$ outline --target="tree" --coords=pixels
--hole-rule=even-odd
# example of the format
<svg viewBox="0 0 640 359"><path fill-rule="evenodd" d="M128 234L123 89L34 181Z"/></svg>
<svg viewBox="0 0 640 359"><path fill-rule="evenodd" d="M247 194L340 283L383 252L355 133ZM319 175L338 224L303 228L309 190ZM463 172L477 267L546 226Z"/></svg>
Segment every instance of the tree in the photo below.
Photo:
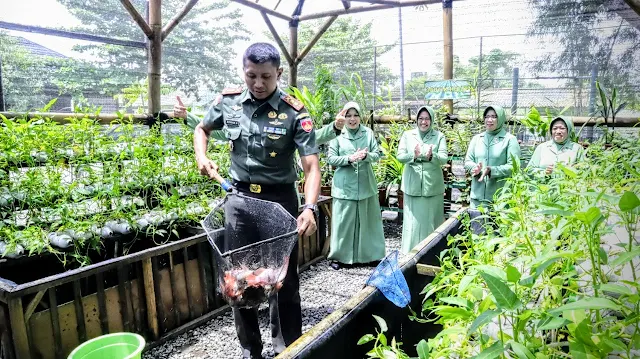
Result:
<svg viewBox="0 0 640 359"><path fill-rule="evenodd" d="M232 62L236 58L232 45L237 40L247 40L247 30L240 21L240 10L228 11L228 2L215 2L209 5L197 6L176 26L163 43L162 72L163 83L200 99L204 92L219 91L228 83L238 83ZM145 50L102 44L76 45L74 50L92 54L96 65L102 74L98 75L102 87L107 95L115 95L123 89L139 82L147 76L147 59ZM143 33L120 3L115 1L91 0L57 0L81 21L82 25L71 29L79 32L130 40L139 40L143 38ZM164 0L162 4L162 20L165 25L185 4L185 0ZM144 8L145 0L132 0L140 14L145 14ZM68 69L71 73L75 69Z"/></svg>
<svg viewBox="0 0 640 359"><path fill-rule="evenodd" d="M372 23L361 24L359 20L343 17L336 20L322 36L298 67L298 86L305 85L309 87L313 85L314 71L317 66L323 65L332 72L339 83L348 83L351 75L355 73L359 74L367 91L373 92L374 72L374 53L378 57L391 50L394 46L379 46L371 34ZM326 20L321 19L312 21L300 23L298 33L299 48L303 49ZM375 77L379 89L383 84L396 81L389 68L377 65ZM284 43L288 43L288 36L284 35L282 39ZM285 81L288 75L285 70Z"/></svg>
<svg viewBox="0 0 640 359"><path fill-rule="evenodd" d="M532 7L537 13L536 18L529 32L529 36L547 37L557 41L559 51L551 52L536 62L534 69L538 72L551 71L568 77L588 76L593 66L597 66L599 80L607 87L619 87L622 96L631 102L638 103L638 95L631 86L640 80L637 63L640 52L640 32L637 27L631 26L618 13L629 8L622 0L529 0ZM569 83L578 92L582 91L582 80L574 79Z"/></svg>

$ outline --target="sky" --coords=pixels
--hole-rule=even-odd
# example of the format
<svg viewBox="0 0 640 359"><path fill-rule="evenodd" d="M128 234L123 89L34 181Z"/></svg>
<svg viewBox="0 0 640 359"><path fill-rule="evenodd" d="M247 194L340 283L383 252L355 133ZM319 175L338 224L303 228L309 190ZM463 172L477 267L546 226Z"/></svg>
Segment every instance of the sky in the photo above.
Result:
<svg viewBox="0 0 640 359"><path fill-rule="evenodd" d="M524 36L494 37L489 36L512 34L524 34L530 25L533 17L528 9L528 0L465 0L453 2L453 29L454 43L454 53L464 61L472 56L478 56L480 49L480 41L479 36L483 36L483 51L499 46L504 50L524 53L529 45L525 41ZM442 45L443 31L442 7L439 2L419 11L410 6L402 10L403 30L405 79L409 79L412 72L426 72L433 71L433 62L442 62ZM0 21L14 22L45 27L73 26L80 23L57 0L0 0L1 6ZM399 38L398 9L390 9L352 15L348 15L363 22L373 21L372 33L378 44L383 45L397 43ZM81 57L84 55L72 51L73 45L87 42L58 37L21 32L12 32L13 35L21 36L68 56ZM251 41L270 41L264 34L268 30L259 12L255 10L232 2L231 7L240 9L247 28L252 32ZM342 7L341 0L307 0L302 14L308 14ZM389 67L395 75L400 73L399 59L401 50L397 47L379 59L379 64ZM293 11L296 0L281 0L278 10L287 14ZM272 22L279 33L288 33L288 22L272 17ZM241 63L241 55L248 42L235 43L237 63ZM260 3L273 8L278 0L261 0ZM427 44L416 44L421 42L435 42ZM353 6L363 6L358 4L354 1ZM212 0L200 0L206 2Z"/></svg>

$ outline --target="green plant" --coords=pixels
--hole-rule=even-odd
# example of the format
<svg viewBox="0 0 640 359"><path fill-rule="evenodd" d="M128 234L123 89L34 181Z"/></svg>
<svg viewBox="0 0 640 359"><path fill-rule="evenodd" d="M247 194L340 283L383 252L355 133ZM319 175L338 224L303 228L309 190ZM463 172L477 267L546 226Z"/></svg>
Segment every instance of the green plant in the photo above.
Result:
<svg viewBox="0 0 640 359"><path fill-rule="evenodd" d="M373 315L380 328L376 328L376 334L367 334L360 338L357 344L359 345L363 345L374 341L374 346L367 354L367 358L398 359L411 359L401 348L402 344L401 342L396 342L395 338L392 338L390 343L388 343L386 335L384 334L388 329L386 322L383 318ZM429 356L429 350L425 340L421 340L416 347L419 355L419 359L427 359Z"/></svg>
<svg viewBox="0 0 640 359"><path fill-rule="evenodd" d="M559 358L564 357L604 358L614 354L622 358L634 358L640 346L640 286L637 282L637 270L640 247L636 241L638 215L640 211L640 174L639 167L640 139L620 140L620 147L604 150L603 143L594 143L589 148L585 159L573 167L558 165L555 174L544 183L524 172L516 172L496 198L493 210L476 220L489 221L486 234L476 234L469 230L448 238L449 248L440 254L441 270L433 281L424 288L423 313L428 314L426 318L415 316L418 321L436 321L444 326L443 332L428 341L431 356L438 358L463 357ZM625 234L620 244L611 246L611 231L615 228ZM632 280L615 278L628 268ZM464 226L468 228L471 219L465 219Z"/></svg>
<svg viewBox="0 0 640 359"><path fill-rule="evenodd" d="M607 90L601 86L599 81L597 81L596 86L598 90L600 98L600 103L598 107L598 110L603 119L607 128L607 133L605 136L607 144L611 142L614 134L613 127L615 124L616 115L628 104L625 102L618 104L618 93L616 88L614 87L611 93L611 96L608 96ZM609 127L609 120L611 120L611 127Z"/></svg>

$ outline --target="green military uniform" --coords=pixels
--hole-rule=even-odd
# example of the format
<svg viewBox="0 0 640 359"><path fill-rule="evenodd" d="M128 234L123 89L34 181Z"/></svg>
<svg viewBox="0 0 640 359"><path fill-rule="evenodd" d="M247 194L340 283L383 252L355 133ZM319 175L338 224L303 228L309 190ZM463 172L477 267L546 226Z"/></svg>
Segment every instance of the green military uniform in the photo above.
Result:
<svg viewBox="0 0 640 359"><path fill-rule="evenodd" d="M316 145L322 145L327 143L336 138L342 131L335 128L335 122L331 122L331 123L326 125L319 129L315 130L316 141Z"/></svg>
<svg viewBox="0 0 640 359"><path fill-rule="evenodd" d="M214 138L228 140L231 147L231 163L229 174L237 190L244 195L279 203L294 217L298 217L298 202L294 183L297 178L294 162L295 149L302 156L318 154L312 120L300 102L278 89L266 100L255 100L247 89L231 89L223 91L205 115L201 126ZM289 264L283 284L277 295L269 299L272 341L276 352L280 352L302 334L302 319L297 268L298 260L297 243L289 256ZM261 240L255 225L249 218L248 213L253 210L244 205L240 196L233 196L225 204L225 226L245 235L226 245L235 248ZM233 307L237 334L244 352L254 357L261 357L262 344L256 308L239 308ZM248 243L239 244L240 239Z"/></svg>
<svg viewBox="0 0 640 359"><path fill-rule="evenodd" d="M574 134L574 129L573 122L569 119L558 117L551 122L562 121L567 126L567 137L564 142L558 143L553 139L545 142L537 146L527 166L532 171L538 175L544 176L547 166L560 162L566 165L571 165L582 158L584 150L582 146L570 140ZM553 136L552 131L550 125L549 133Z"/></svg>
<svg viewBox="0 0 640 359"><path fill-rule="evenodd" d="M402 176L401 189L404 193L402 244L401 251L407 253L420 242L433 232L438 226L444 222L444 196L445 189L442 166L446 164L448 157L446 140L443 134L435 129L431 125L427 131L422 133L419 128L403 132L399 143L397 159L405 164ZM426 146L433 145L432 155L429 159L422 155L418 158L414 158L414 148L418 145L425 149L420 152L426 152ZM435 111L430 107L425 106L418 110L418 116L423 110L427 110L432 120L432 124L435 120Z"/></svg>
<svg viewBox="0 0 640 359"><path fill-rule="evenodd" d="M512 170L512 161L519 162L521 154L520 147L515 136L506 132L504 126L506 122L506 115L503 108L496 106L492 106L485 109L485 114L490 109L494 109L498 117L496 129L492 131L486 131L474 136L471 141L468 148L465 159L465 170L470 173L477 164L481 162L484 170L487 166L491 167L491 171L490 176L485 177L482 182L478 182L479 176L473 176L471 186L471 208L476 208L481 204L490 204L496 191L502 187L505 179L511 176Z"/></svg>
<svg viewBox="0 0 640 359"><path fill-rule="evenodd" d="M385 255L385 244L380 207L377 195L376 180L371 163L378 161L380 156L378 146L374 133L367 127L361 125L355 130L345 128L340 136L331 141L327 161L331 165L337 168L333 178L331 194L333 198L332 217L332 230L329 259L347 264L360 263L366 263L382 259ZM351 164L347 158L359 149L368 148L368 154L364 160Z"/></svg>

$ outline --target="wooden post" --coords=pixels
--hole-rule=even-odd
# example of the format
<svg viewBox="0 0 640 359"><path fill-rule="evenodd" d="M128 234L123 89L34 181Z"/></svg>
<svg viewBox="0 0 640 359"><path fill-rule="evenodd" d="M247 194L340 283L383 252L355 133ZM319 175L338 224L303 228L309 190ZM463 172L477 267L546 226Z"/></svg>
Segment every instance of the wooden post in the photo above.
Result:
<svg viewBox="0 0 640 359"><path fill-rule="evenodd" d="M292 87L297 87L297 75L298 63L296 60L298 57L298 21L291 21L289 25L290 33L290 53L289 51L290 56L293 60L289 65L290 72L289 81L289 85Z"/></svg>
<svg viewBox="0 0 640 359"><path fill-rule="evenodd" d="M155 290L154 286L152 264L150 258L147 258L142 261L143 275L145 293L144 293L146 301L147 309L147 322L150 329L152 333L154 340L159 337L159 331L157 315L156 302Z"/></svg>
<svg viewBox="0 0 640 359"><path fill-rule="evenodd" d="M16 358L21 359L30 359L31 357L29 339L25 322L22 301L21 297L9 299L8 303L11 328L15 350Z"/></svg>
<svg viewBox="0 0 640 359"><path fill-rule="evenodd" d="M148 110L150 114L157 114L161 108L160 98L161 74L162 41L161 10L161 6L162 0L149 0L149 24L152 31L152 35L148 44L148 52L149 56L148 61Z"/></svg>
<svg viewBox="0 0 640 359"><path fill-rule="evenodd" d="M452 0L442 0L443 8L443 12L444 58L444 79L447 80L453 79L453 55L452 32ZM453 100L444 100L444 105L448 108L448 113L453 114Z"/></svg>

